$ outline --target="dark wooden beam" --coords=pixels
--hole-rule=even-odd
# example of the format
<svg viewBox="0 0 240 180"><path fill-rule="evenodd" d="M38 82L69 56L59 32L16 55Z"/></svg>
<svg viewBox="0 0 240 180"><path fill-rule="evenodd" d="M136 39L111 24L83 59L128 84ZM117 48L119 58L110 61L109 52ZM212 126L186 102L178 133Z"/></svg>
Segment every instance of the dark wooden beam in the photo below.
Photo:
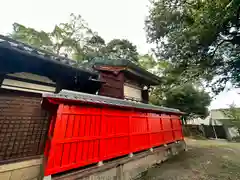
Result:
<svg viewBox="0 0 240 180"><path fill-rule="evenodd" d="M149 102L149 92L147 88L146 90L142 90L142 102L148 104Z"/></svg>
<svg viewBox="0 0 240 180"><path fill-rule="evenodd" d="M63 87L60 81L57 81L56 84L56 88L55 93L59 93L63 88Z"/></svg>
<svg viewBox="0 0 240 180"><path fill-rule="evenodd" d="M1 86L5 77L5 74L0 74L0 86Z"/></svg>

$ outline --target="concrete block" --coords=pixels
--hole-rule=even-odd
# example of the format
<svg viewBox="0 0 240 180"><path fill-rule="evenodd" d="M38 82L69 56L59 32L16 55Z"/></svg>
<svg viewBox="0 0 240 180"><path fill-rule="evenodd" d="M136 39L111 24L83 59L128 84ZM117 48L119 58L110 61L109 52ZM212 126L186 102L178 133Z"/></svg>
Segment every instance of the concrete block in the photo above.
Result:
<svg viewBox="0 0 240 180"><path fill-rule="evenodd" d="M146 171L147 170L155 164L158 164L163 162L167 159L171 157L173 151L176 154L184 150L185 149L184 142L179 142L181 143L174 143L171 145L167 145L167 149L166 147L162 147L154 148L153 152L146 151L141 154L136 154L132 157L128 157L129 161L118 159L120 160L116 160L115 164L108 167L109 164L106 162L104 166L96 167L97 168L102 170L98 171L93 171L90 175L82 176L78 177L77 173L68 177L66 176L59 179L63 179L62 180L66 178L67 179L92 180L129 180L137 178L142 176ZM83 173L80 170L79 175Z"/></svg>
<svg viewBox="0 0 240 180"><path fill-rule="evenodd" d="M47 176L45 176L44 175L43 180L52 180L52 179L51 175Z"/></svg>
<svg viewBox="0 0 240 180"><path fill-rule="evenodd" d="M36 159L24 161L20 162L7 164L1 165L0 166L0 172L4 172L13 170L17 169L26 168L24 167L29 167L42 164L42 158L38 159Z"/></svg>
<svg viewBox="0 0 240 180"><path fill-rule="evenodd" d="M165 156L165 152L164 151L160 151L156 153L156 164L158 164L166 160L167 158L167 156Z"/></svg>
<svg viewBox="0 0 240 180"><path fill-rule="evenodd" d="M11 172L4 172L0 173L0 180L10 180L11 174Z"/></svg>
<svg viewBox="0 0 240 180"><path fill-rule="evenodd" d="M175 146L172 146L170 150L171 150L171 153L173 156L176 155L178 150L177 149Z"/></svg>
<svg viewBox="0 0 240 180"><path fill-rule="evenodd" d="M93 180L93 177L91 176L87 176L89 177L80 178L79 180Z"/></svg>
<svg viewBox="0 0 240 180"><path fill-rule="evenodd" d="M131 179L140 175L141 175L141 173L145 171L152 166L152 165L162 163L160 162L165 161L168 157L164 148L163 149L159 149L154 151L153 154L150 154L142 158L131 161L123 165L124 179L124 180Z"/></svg>
<svg viewBox="0 0 240 180"><path fill-rule="evenodd" d="M99 166L103 166L103 164L104 166L103 161L99 161L97 165Z"/></svg>
<svg viewBox="0 0 240 180"><path fill-rule="evenodd" d="M90 176L89 179L83 179L86 180L118 180L116 176L117 174L117 168L113 168L106 171L100 172L99 172L95 174ZM82 178L81 180L83 180Z"/></svg>
<svg viewBox="0 0 240 180"><path fill-rule="evenodd" d="M137 176L142 172L146 171L149 167L150 163L151 164L148 160L150 159L147 157L145 157L143 158L131 161L123 165L123 172L124 180L130 179Z"/></svg>
<svg viewBox="0 0 240 180"><path fill-rule="evenodd" d="M27 180L37 178L40 174L40 166L31 166L33 167L29 167L20 169L13 170L12 173L10 180Z"/></svg>
<svg viewBox="0 0 240 180"><path fill-rule="evenodd" d="M131 158L133 157L133 153L129 153L131 154L127 155Z"/></svg>

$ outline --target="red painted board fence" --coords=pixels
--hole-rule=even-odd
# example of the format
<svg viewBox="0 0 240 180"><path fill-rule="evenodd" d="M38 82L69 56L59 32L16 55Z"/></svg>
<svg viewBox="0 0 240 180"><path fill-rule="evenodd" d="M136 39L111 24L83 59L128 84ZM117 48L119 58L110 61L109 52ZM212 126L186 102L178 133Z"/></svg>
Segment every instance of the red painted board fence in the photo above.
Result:
<svg viewBox="0 0 240 180"><path fill-rule="evenodd" d="M115 108L104 106L97 106L84 104L76 105L72 105L60 104L57 111L56 116L53 117L49 134L52 137L46 142L48 144L45 155L47 160L45 166L45 175L55 174L61 172L95 163L125 155L129 153L145 150L153 147L183 139L181 123L179 116L148 112L139 110Z"/></svg>

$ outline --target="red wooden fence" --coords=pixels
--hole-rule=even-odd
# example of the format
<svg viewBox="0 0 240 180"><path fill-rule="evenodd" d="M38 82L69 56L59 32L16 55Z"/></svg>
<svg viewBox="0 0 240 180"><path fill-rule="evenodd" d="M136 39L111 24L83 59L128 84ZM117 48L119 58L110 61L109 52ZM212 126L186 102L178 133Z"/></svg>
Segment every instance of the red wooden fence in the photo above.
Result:
<svg viewBox="0 0 240 180"><path fill-rule="evenodd" d="M105 106L98 106L83 104L78 105L60 104L56 116L52 118L52 122L49 134L52 137L48 140L48 144L45 155L47 159L45 167L45 175L49 175L84 166L117 157L130 153L148 149L153 147L183 139L180 117L176 115L163 114L131 109L121 109Z"/></svg>

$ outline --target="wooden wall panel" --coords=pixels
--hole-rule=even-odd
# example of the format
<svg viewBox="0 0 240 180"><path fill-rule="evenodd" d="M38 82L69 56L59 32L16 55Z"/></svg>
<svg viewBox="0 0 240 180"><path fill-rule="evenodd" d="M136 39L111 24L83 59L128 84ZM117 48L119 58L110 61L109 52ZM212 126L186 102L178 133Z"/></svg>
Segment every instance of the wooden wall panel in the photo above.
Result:
<svg viewBox="0 0 240 180"><path fill-rule="evenodd" d="M48 128L48 120L47 113L41 108L41 104L42 98L41 94L29 93L25 92L8 90L0 89L0 163L4 163L10 160L17 160L31 156L43 154L45 139Z"/></svg>
<svg viewBox="0 0 240 180"><path fill-rule="evenodd" d="M124 98L123 91L124 78L124 74L122 72L116 73L114 73L110 71L101 71L100 73L100 77L101 81L103 81L107 83L103 84L99 92L99 96L100 95L117 98L122 99Z"/></svg>

